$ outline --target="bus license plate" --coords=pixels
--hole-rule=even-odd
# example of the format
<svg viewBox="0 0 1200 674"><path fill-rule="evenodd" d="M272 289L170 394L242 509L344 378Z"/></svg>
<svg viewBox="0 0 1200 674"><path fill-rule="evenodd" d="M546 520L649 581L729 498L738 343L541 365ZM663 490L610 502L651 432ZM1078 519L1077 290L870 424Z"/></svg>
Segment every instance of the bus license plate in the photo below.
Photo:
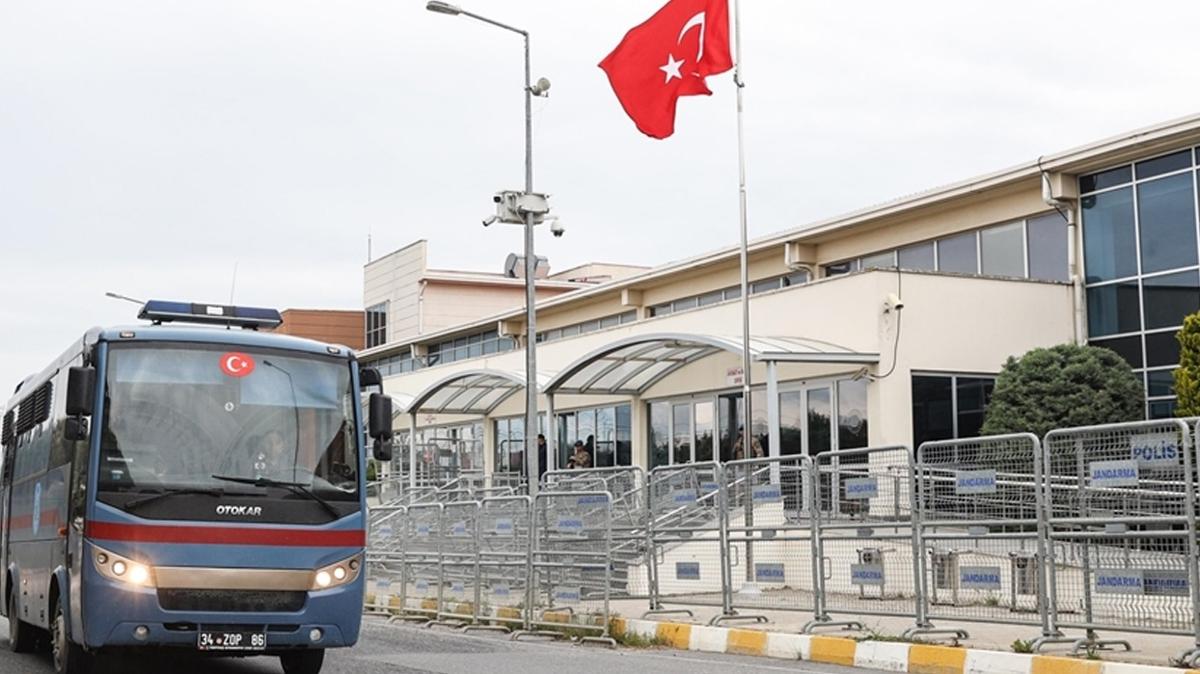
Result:
<svg viewBox="0 0 1200 674"><path fill-rule="evenodd" d="M265 632L259 631L223 631L201 630L198 634L197 646L199 650L216 651L249 651L264 650L266 646Z"/></svg>

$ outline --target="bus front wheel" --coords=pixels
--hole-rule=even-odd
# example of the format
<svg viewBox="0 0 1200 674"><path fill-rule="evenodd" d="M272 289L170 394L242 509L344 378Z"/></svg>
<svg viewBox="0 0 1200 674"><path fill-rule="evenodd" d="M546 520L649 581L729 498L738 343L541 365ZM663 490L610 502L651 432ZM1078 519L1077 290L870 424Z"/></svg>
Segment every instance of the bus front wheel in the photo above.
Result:
<svg viewBox="0 0 1200 674"><path fill-rule="evenodd" d="M62 604L60 600L55 607L54 614L50 627L51 648L53 663L57 674L85 674L91 671L92 656L81 647L70 640L67 635L66 620L62 608Z"/></svg>
<svg viewBox="0 0 1200 674"><path fill-rule="evenodd" d="M324 649L313 649L281 654L280 659L284 674L319 674L322 666L325 653Z"/></svg>
<svg viewBox="0 0 1200 674"><path fill-rule="evenodd" d="M32 625L20 620L17 605L16 590L9 594L7 610L9 623L9 635L10 649L17 653L26 653L35 650L37 643L37 636Z"/></svg>

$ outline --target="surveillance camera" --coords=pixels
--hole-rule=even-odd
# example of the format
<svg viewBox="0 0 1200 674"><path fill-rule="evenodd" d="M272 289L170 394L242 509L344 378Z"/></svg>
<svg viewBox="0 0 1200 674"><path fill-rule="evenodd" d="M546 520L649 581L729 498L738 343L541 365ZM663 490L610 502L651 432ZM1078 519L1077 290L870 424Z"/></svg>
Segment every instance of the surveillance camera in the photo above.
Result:
<svg viewBox="0 0 1200 674"><path fill-rule="evenodd" d="M502 202L503 196L500 194L495 194L493 197L493 202L498 204Z"/></svg>
<svg viewBox="0 0 1200 674"><path fill-rule="evenodd" d="M904 303L896 293L889 293L886 298L884 304L885 312L890 311L900 311L905 307Z"/></svg>
<svg viewBox="0 0 1200 674"><path fill-rule="evenodd" d="M538 79L536 83L528 88L532 95L543 97L547 96L551 85L549 80L543 77Z"/></svg>
<svg viewBox="0 0 1200 674"><path fill-rule="evenodd" d="M497 216L492 215L482 220L482 224L484 227L488 227L497 221Z"/></svg>
<svg viewBox="0 0 1200 674"><path fill-rule="evenodd" d="M565 232L565 228L561 221L556 218L550 224L550 229L552 234L556 237L562 237Z"/></svg>

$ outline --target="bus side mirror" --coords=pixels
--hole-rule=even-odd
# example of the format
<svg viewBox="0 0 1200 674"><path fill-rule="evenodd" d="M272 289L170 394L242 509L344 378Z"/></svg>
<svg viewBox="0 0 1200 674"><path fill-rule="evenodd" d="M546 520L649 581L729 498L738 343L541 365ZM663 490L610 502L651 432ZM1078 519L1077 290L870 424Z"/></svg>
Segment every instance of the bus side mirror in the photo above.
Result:
<svg viewBox="0 0 1200 674"><path fill-rule="evenodd" d="M73 366L69 367L66 398L66 415L74 417L92 416L94 408L95 400L96 370L90 367Z"/></svg>
<svg viewBox="0 0 1200 674"><path fill-rule="evenodd" d="M393 407L391 398L385 395L373 392L369 397L368 435L374 439L391 439L392 435Z"/></svg>
<svg viewBox="0 0 1200 674"><path fill-rule="evenodd" d="M360 389L364 390L370 387L375 386L382 387L382 378L378 369L369 367L360 368L359 375L359 379Z"/></svg>
<svg viewBox="0 0 1200 674"><path fill-rule="evenodd" d="M389 439L377 438L374 443L373 453L375 460L382 462L389 462L392 460L393 450L392 441Z"/></svg>

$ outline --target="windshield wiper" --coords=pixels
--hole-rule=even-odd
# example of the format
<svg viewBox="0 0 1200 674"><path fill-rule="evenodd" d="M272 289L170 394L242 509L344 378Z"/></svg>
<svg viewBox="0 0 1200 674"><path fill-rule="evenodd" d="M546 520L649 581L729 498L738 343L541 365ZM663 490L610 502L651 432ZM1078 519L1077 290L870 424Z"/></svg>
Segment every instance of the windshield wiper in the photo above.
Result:
<svg viewBox="0 0 1200 674"><path fill-rule="evenodd" d="M253 478L237 476L228 476L214 474L210 476L214 479L241 484L253 485L259 487L281 487L306 497L320 504L330 515L336 519L341 517L341 513L328 502L310 489L310 485L297 482L282 481L260 476Z"/></svg>
<svg viewBox="0 0 1200 674"><path fill-rule="evenodd" d="M132 511L154 502L171 496L188 494L207 495L220 498L225 496L225 490L218 488L181 488L179 489L158 491L158 492L140 498L136 498L126 502L123 507L127 510Z"/></svg>

